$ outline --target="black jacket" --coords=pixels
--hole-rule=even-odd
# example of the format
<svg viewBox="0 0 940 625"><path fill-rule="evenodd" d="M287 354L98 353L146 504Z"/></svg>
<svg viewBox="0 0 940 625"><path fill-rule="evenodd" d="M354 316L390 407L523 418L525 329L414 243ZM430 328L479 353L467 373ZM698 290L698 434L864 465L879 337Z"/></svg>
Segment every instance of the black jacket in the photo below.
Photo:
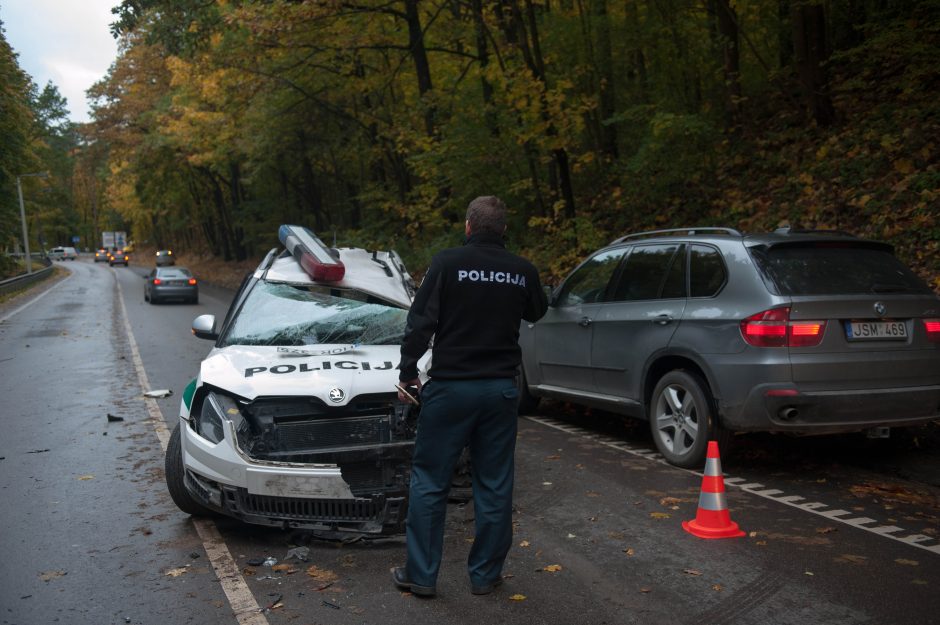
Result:
<svg viewBox="0 0 940 625"><path fill-rule="evenodd" d="M409 381L418 377L417 363L427 349L433 335L434 339L430 377L437 379L475 379L515 377L522 356L518 340L521 319L534 322L544 315L547 306L536 268L528 261L505 250L502 237L489 234L471 235L463 247L444 250L434 256L409 312L401 349L400 380Z"/></svg>

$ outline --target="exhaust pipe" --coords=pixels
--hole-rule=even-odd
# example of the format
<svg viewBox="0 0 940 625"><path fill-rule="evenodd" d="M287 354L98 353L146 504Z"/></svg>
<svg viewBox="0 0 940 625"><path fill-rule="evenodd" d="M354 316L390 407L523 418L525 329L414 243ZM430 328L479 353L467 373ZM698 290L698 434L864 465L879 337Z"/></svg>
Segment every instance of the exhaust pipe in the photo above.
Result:
<svg viewBox="0 0 940 625"><path fill-rule="evenodd" d="M797 408L790 406L792 407L785 407L779 410L778 415L780 419L788 421L797 418L799 414L799 410Z"/></svg>

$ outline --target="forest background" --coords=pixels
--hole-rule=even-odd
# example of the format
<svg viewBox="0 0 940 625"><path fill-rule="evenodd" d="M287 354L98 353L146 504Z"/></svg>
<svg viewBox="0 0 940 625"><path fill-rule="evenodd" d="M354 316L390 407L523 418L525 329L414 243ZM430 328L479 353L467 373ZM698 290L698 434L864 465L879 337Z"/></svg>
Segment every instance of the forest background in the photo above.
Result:
<svg viewBox="0 0 940 625"><path fill-rule="evenodd" d="M557 281L587 254L624 233L657 228L724 225L758 233L782 226L839 230L892 242L902 257L940 291L940 0L124 0L113 10L120 53L107 76L92 88L92 122L73 125L55 84L40 89L24 74L0 29L0 247L14 250L20 233L15 177L25 172L49 172L48 178L23 178L33 249L69 244L76 234L84 247L97 247L101 231L124 230L138 245L207 254L225 261L252 261L275 245L278 224L308 225L328 243L398 250L414 273L420 276L435 250L462 242L464 209L475 195L499 194L511 208L509 246L533 259L547 281Z"/></svg>

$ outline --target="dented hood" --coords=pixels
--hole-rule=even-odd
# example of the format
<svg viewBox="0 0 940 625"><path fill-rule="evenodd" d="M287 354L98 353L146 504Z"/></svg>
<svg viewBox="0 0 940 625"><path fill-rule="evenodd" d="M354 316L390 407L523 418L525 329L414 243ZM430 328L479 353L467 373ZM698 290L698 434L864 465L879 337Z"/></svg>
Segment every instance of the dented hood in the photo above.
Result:
<svg viewBox="0 0 940 625"><path fill-rule="evenodd" d="M202 384L209 384L249 400L262 396L317 396L327 405L344 406L359 394L394 393L398 377L397 366L401 352L397 345L365 346L321 345L314 348L336 352L322 355L279 354L277 346L233 346L213 350L202 363L200 375Z"/></svg>

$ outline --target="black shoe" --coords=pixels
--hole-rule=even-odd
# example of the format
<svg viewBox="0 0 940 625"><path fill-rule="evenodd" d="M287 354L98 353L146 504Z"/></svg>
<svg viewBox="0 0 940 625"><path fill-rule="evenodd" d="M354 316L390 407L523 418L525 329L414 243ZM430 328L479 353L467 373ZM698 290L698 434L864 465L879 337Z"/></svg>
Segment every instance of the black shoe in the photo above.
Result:
<svg viewBox="0 0 940 625"><path fill-rule="evenodd" d="M428 597L434 597L436 594L436 588L433 586L424 586L412 583L408 578L406 572L405 567L392 567L391 572L395 585L401 589L407 590L416 595Z"/></svg>
<svg viewBox="0 0 940 625"><path fill-rule="evenodd" d="M503 583L503 578L501 577L487 584L479 585L471 585L471 593L475 595L486 595L491 593Z"/></svg>

